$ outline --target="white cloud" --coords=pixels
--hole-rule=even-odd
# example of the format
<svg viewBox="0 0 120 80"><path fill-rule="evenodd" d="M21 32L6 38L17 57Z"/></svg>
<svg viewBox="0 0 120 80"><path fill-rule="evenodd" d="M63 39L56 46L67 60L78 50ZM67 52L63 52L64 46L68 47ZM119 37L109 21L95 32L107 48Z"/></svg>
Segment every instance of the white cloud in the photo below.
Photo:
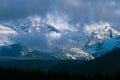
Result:
<svg viewBox="0 0 120 80"><path fill-rule="evenodd" d="M60 16L53 14L47 14L46 22L47 24L51 24L53 26L57 29L62 31L65 30L75 31L75 30L74 26L69 24L68 22L69 20L67 16L66 15Z"/></svg>
<svg viewBox="0 0 120 80"><path fill-rule="evenodd" d="M114 10L114 11L116 15L120 15L120 9L116 9L118 10Z"/></svg>
<svg viewBox="0 0 120 80"><path fill-rule="evenodd" d="M91 35L91 33L95 30L99 29L100 28L105 28L105 26L110 26L110 24L106 22L101 22L97 23L94 23L85 25L84 28L84 33L90 35Z"/></svg>
<svg viewBox="0 0 120 80"><path fill-rule="evenodd" d="M10 39L14 37L17 35L17 32L12 29L5 26L0 25L0 46L9 45L14 43L15 42Z"/></svg>
<svg viewBox="0 0 120 80"><path fill-rule="evenodd" d="M0 25L0 34L5 34L3 35L11 34L16 35L18 33L10 28Z"/></svg>
<svg viewBox="0 0 120 80"><path fill-rule="evenodd" d="M61 38L61 33L52 32L48 35L54 39L58 39Z"/></svg>
<svg viewBox="0 0 120 80"><path fill-rule="evenodd" d="M64 7L76 8L80 7L81 3L80 4L80 0L65 0L63 1Z"/></svg>

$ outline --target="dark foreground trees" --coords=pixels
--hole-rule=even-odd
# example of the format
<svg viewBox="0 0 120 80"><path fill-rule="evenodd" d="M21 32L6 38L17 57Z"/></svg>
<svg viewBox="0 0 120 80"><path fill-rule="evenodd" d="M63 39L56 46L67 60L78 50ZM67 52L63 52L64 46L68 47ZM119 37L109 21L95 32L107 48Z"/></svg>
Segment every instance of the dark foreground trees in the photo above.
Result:
<svg viewBox="0 0 120 80"><path fill-rule="evenodd" d="M26 69L27 70L17 69L9 68L5 69L1 67L0 68L0 80L120 80L120 72L119 72L115 74L110 76L106 75L104 75L99 71L98 71L94 74L83 73L79 74L73 73L69 73L68 71L60 72L62 73L50 71L46 72L44 72L39 69L34 69L30 70Z"/></svg>

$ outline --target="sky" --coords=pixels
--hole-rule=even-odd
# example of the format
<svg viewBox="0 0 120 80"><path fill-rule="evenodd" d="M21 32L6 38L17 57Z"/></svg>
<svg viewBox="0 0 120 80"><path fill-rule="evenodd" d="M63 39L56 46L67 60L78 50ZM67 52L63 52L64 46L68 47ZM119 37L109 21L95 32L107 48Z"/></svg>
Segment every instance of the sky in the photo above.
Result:
<svg viewBox="0 0 120 80"><path fill-rule="evenodd" d="M97 21L103 20L104 21L115 21L116 17L118 19L120 18L119 13L120 15L120 5L119 7L120 1L118 0L86 0L18 0L0 0L0 19L5 20L3 19L7 19L11 20L26 17L32 15L40 15L42 17L46 17L47 14L56 14L58 16L66 15L67 16L72 20L75 21L81 21L85 19L87 19L86 22Z"/></svg>
<svg viewBox="0 0 120 80"><path fill-rule="evenodd" d="M22 18L27 17L33 15L39 15L44 18L48 15L46 14L53 14L57 16L64 16L62 15L68 16L69 20L70 23L74 23L74 24L78 22L87 23L103 21L109 22L113 22L118 23L118 19L120 18L119 13L120 15L120 1L118 0L85 0L18 0L0 0L0 19L3 20L10 20Z"/></svg>
<svg viewBox="0 0 120 80"><path fill-rule="evenodd" d="M0 21L5 21L3 22L11 21L15 21L17 20L34 16L39 16L38 19L42 22L50 24L54 26L58 29L66 29L75 32L71 32L73 33L69 35L70 36L76 35L77 38L81 38L81 41L83 41L84 33L88 33L88 34L94 30L95 29L99 28L99 27L110 26L118 30L120 30L120 26L119 22L120 16L120 0L0 0ZM62 40L65 41L67 36L64 36L59 42L58 40L59 44ZM74 31L79 30L77 33ZM38 40L39 42L39 39L35 39ZM42 41L45 43L47 43L43 41L45 40ZM41 36L42 35L38 36L41 37ZM45 38L43 37L42 37L43 39ZM96 25L97 27L95 27ZM79 32L80 30L80 34ZM28 42L27 40L26 42ZM35 34L36 36L36 33ZM81 35L78 35L79 34ZM31 41L30 42L31 44Z"/></svg>

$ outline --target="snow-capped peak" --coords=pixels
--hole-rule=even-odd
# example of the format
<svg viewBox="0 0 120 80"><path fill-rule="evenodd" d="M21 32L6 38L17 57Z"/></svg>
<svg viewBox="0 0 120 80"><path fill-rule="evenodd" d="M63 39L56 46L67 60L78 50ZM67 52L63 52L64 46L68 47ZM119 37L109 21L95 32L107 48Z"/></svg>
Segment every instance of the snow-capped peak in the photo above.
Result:
<svg viewBox="0 0 120 80"><path fill-rule="evenodd" d="M92 45L99 43L103 43L104 41L119 35L120 33L120 32L119 32L112 28L108 26L103 27L105 28L100 28L96 30L93 31L89 42L88 43L89 46Z"/></svg>
<svg viewBox="0 0 120 80"><path fill-rule="evenodd" d="M38 32L42 31L45 32L49 32L53 31L57 33L60 31L53 26L49 24L42 22L44 23L40 22L39 18L27 18L25 19L21 19L16 21L5 23L3 23L4 25L10 27L14 29L18 32L23 34L26 33Z"/></svg>
<svg viewBox="0 0 120 80"><path fill-rule="evenodd" d="M120 32L108 26L103 27L105 28L100 28L92 32L91 38L89 40L85 47L88 52L96 57L98 57L112 50L116 47L118 43L118 39L117 38L120 34Z"/></svg>

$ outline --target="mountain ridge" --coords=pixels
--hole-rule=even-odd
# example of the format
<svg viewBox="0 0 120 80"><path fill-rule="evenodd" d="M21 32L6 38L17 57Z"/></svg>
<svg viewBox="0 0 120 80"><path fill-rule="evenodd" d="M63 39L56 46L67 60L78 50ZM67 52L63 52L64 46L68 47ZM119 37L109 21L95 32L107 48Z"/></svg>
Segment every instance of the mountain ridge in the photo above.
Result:
<svg viewBox="0 0 120 80"><path fill-rule="evenodd" d="M69 30L60 30L53 26L49 24L45 23L42 23L38 20L40 19L29 18L25 19L24 19L13 22L3 23L4 26L7 26L16 32L17 32L16 38L14 43L22 45L26 47L24 51L18 52L22 54L22 56L27 56L31 57L36 55L36 58L38 54L35 54L36 52L39 53L39 52L48 53L48 55L50 55L62 60L66 59L70 59L74 60L78 59L91 60L95 58L105 54L118 47L119 41L120 40L119 38L120 32L109 26L102 27L97 29L92 32L91 36L88 40L88 41L85 46L86 47L81 48L80 45L80 37L76 33ZM108 45L112 47L110 47L106 46ZM36 49L36 45L38 46ZM79 29L78 32L80 32ZM11 39L14 40L14 39L15 38ZM33 47L34 45L35 47L35 48ZM38 48L41 47L41 49ZM111 45L109 44L112 43ZM74 33L74 37L73 35ZM26 45L27 43L27 47ZM30 49L30 53L29 51ZM32 43L33 42L35 43ZM32 45L29 45L30 44ZM35 53L34 52L35 50ZM47 57L47 54L46 55Z"/></svg>

